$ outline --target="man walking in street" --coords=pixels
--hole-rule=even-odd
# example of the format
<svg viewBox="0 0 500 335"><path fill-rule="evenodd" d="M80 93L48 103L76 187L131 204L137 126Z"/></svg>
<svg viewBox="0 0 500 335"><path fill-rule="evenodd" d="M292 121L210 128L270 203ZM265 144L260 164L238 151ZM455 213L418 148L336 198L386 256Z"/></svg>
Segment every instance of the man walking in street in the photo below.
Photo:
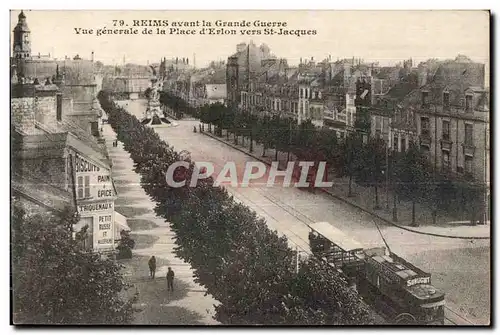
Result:
<svg viewBox="0 0 500 335"><path fill-rule="evenodd" d="M149 264L150 275L153 280L155 278L156 264L156 260L155 256L153 256L149 259L148 266Z"/></svg>
<svg viewBox="0 0 500 335"><path fill-rule="evenodd" d="M168 271L166 276L167 282L167 290L173 292L173 287L174 273L171 268L172 267L168 267Z"/></svg>

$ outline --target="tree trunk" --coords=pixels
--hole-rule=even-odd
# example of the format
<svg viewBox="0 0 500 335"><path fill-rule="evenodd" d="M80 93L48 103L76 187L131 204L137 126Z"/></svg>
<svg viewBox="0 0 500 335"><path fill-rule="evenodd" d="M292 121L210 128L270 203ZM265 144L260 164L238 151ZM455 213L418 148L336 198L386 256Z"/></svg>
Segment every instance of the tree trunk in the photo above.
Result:
<svg viewBox="0 0 500 335"><path fill-rule="evenodd" d="M412 225L414 226L418 226L416 222L416 214L415 216L416 209L416 205L415 200L412 200Z"/></svg>
<svg viewBox="0 0 500 335"><path fill-rule="evenodd" d="M375 184L375 209L380 209L379 200L378 188L378 184Z"/></svg>
<svg viewBox="0 0 500 335"><path fill-rule="evenodd" d="M262 157L265 157L266 153L266 146L267 145L263 144L263 148Z"/></svg>
<svg viewBox="0 0 500 335"><path fill-rule="evenodd" d="M278 149L275 149L275 161L278 161Z"/></svg>
<svg viewBox="0 0 500 335"><path fill-rule="evenodd" d="M353 177L352 174L353 173L349 174L349 182L348 197L352 197L353 196L352 191L352 181Z"/></svg>
<svg viewBox="0 0 500 335"><path fill-rule="evenodd" d="M393 202L394 200L393 209L393 215L392 219L395 223L396 222L398 221L397 210L397 194L395 190L393 192Z"/></svg>
<svg viewBox="0 0 500 335"><path fill-rule="evenodd" d="M253 151L253 132L250 132L250 143L249 152L252 153Z"/></svg>
<svg viewBox="0 0 500 335"><path fill-rule="evenodd" d="M229 141L230 140L229 135L229 129L227 129L226 132L226 139Z"/></svg>

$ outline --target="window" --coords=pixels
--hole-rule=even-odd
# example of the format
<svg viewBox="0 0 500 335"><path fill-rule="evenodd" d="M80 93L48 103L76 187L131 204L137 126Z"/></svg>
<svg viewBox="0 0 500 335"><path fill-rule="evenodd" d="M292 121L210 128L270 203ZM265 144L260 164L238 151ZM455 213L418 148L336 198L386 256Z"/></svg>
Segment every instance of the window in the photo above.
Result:
<svg viewBox="0 0 500 335"><path fill-rule="evenodd" d="M427 158L429 161L431 157L430 154L430 150L429 146L425 145L421 145L421 148L423 156Z"/></svg>
<svg viewBox="0 0 500 335"><path fill-rule="evenodd" d="M430 136L430 122L429 118L425 117L421 117L421 135L424 136Z"/></svg>
<svg viewBox="0 0 500 335"><path fill-rule="evenodd" d="M467 112L473 111L472 110L472 95L466 95L465 104L466 104L465 108Z"/></svg>
<svg viewBox="0 0 500 335"><path fill-rule="evenodd" d="M467 124L466 122L465 127L465 136L464 141L465 145L472 146L473 144L473 125L471 124Z"/></svg>
<svg viewBox="0 0 500 335"><path fill-rule="evenodd" d="M442 139L445 140L449 141L450 139L450 122L446 120L443 120L442 123Z"/></svg>
<svg viewBox="0 0 500 335"><path fill-rule="evenodd" d="M450 97L449 92L444 92L443 95L443 105L446 109L447 108L450 106Z"/></svg>
<svg viewBox="0 0 500 335"><path fill-rule="evenodd" d="M83 177L81 176L79 176L77 180L77 196L78 198L82 198L84 197L83 182Z"/></svg>
<svg viewBox="0 0 500 335"><path fill-rule="evenodd" d="M424 106L428 105L429 101L428 100L429 96L429 92L425 91L423 91L422 94L422 105Z"/></svg>
<svg viewBox="0 0 500 335"><path fill-rule="evenodd" d="M406 138L402 138L401 141L401 152L405 152L406 150Z"/></svg>
<svg viewBox="0 0 500 335"><path fill-rule="evenodd" d="M380 132L382 128L381 123L381 117L377 116L375 116L375 127L376 131L379 131Z"/></svg>
<svg viewBox="0 0 500 335"><path fill-rule="evenodd" d="M85 190L84 188L85 198L91 197L90 196L90 176L85 176L84 178L85 182L84 184Z"/></svg>
<svg viewBox="0 0 500 335"><path fill-rule="evenodd" d="M450 168L450 156L448 151L444 151L443 149L442 154L442 166L443 170L448 171Z"/></svg>
<svg viewBox="0 0 500 335"><path fill-rule="evenodd" d="M399 139L397 135L394 135L393 146L393 147L395 151L399 151L399 147L397 146L399 146L398 141Z"/></svg>
<svg viewBox="0 0 500 335"><path fill-rule="evenodd" d="M465 173L468 174L472 174L473 170L473 158L469 156L465 156Z"/></svg>

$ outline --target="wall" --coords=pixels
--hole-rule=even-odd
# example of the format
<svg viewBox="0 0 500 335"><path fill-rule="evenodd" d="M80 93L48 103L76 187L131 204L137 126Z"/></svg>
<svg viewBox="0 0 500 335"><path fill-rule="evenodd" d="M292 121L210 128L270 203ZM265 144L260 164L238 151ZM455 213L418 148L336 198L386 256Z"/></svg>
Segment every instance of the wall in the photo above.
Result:
<svg viewBox="0 0 500 335"><path fill-rule="evenodd" d="M91 86L63 86L62 89L63 96L66 98L69 98L73 100L73 108L74 112L87 112L91 109L93 100L97 95L97 85Z"/></svg>
<svg viewBox="0 0 500 335"><path fill-rule="evenodd" d="M472 177L477 181L484 182L487 177L486 169L489 169L489 164L486 163L487 155L486 136L487 138L487 123L479 121L469 120L458 117L437 115L439 116L417 114L417 133L421 134L422 125L421 124L421 117L428 117L430 125L430 133L431 143L430 148L431 164L441 170L443 163L443 151L441 146L441 142L443 131L443 120L450 121L450 134L451 148L449 152L450 166L452 172L457 173L459 168L465 172L465 156L463 146L465 139L465 123L473 124L473 146L475 147L472 165L473 166Z"/></svg>
<svg viewBox="0 0 500 335"><path fill-rule="evenodd" d="M35 115L36 121L53 128L57 127L56 103L56 99L55 95L50 97L43 97L35 98Z"/></svg>
<svg viewBox="0 0 500 335"><path fill-rule="evenodd" d="M35 103L34 98L30 97L25 97L23 98L11 98L11 115L13 124L21 130L22 132L30 135L35 134L35 116L34 109Z"/></svg>

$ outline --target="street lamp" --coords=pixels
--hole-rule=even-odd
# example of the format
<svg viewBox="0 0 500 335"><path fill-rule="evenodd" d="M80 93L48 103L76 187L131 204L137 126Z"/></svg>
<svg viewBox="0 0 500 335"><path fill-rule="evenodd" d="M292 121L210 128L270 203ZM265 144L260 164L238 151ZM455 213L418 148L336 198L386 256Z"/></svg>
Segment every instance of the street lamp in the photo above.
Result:
<svg viewBox="0 0 500 335"><path fill-rule="evenodd" d="M300 255L301 253L305 253L306 255L310 254L303 250L298 250L298 246L295 247L296 255L296 271L297 275L299 271Z"/></svg>

